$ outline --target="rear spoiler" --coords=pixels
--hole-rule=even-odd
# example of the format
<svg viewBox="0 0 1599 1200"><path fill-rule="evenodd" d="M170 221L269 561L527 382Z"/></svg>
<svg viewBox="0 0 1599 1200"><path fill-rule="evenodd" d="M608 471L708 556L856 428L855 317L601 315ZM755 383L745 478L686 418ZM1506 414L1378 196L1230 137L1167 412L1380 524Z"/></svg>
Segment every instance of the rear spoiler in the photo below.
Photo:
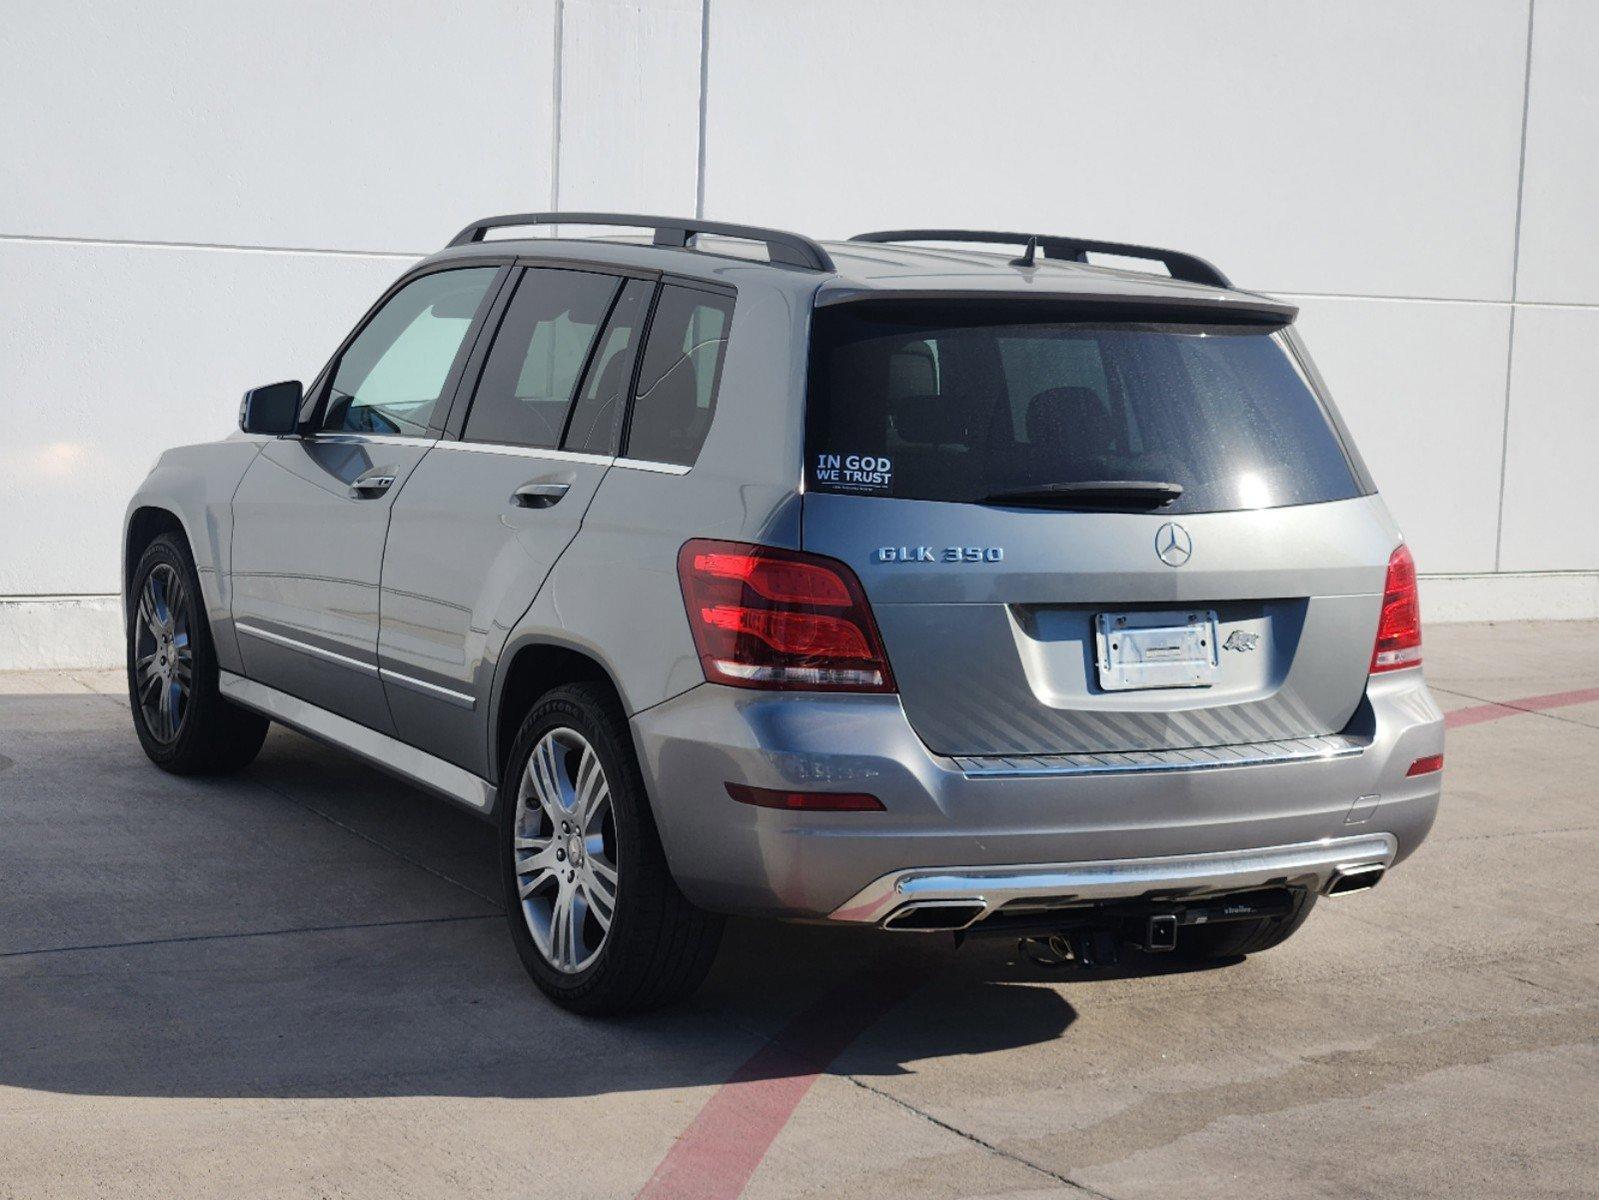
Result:
<svg viewBox="0 0 1599 1200"><path fill-rule="evenodd" d="M1277 327L1291 324L1298 315L1299 307L1267 297L1239 292L1166 296L1135 292L1078 290L1052 292L981 288L902 288L889 289L847 285L822 287L814 301L816 308L841 304L906 303L980 303L991 308L1010 307L1047 310L1054 319L1085 320L1108 318L1123 321L1191 321L1199 323L1258 325Z"/></svg>

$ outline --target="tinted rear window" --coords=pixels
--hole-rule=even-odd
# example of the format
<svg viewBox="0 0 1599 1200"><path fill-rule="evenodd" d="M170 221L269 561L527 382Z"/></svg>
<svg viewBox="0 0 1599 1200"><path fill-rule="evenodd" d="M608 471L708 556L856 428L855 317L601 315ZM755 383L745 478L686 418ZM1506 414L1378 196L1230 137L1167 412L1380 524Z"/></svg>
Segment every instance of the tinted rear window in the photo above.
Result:
<svg viewBox="0 0 1599 1200"><path fill-rule="evenodd" d="M1323 502L1357 496L1362 490L1324 408L1273 331L1259 326L1031 320L993 312L909 304L824 307L816 312L807 416L807 479L812 490L928 500L977 501L994 494L1064 483L1137 480L1178 483L1184 493L1161 512L1225 511Z"/></svg>

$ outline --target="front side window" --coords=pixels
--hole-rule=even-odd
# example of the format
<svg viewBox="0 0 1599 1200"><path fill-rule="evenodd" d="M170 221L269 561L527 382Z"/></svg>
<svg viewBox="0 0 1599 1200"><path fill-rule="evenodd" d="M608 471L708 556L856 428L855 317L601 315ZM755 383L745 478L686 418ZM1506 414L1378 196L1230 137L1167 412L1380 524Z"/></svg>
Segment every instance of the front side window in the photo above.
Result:
<svg viewBox="0 0 1599 1200"><path fill-rule="evenodd" d="M423 276L402 287L363 328L341 356L332 378L322 429L408 436L425 436L470 325L498 270L498 266L437 271Z"/></svg>
<svg viewBox="0 0 1599 1200"><path fill-rule="evenodd" d="M843 305L816 312L807 410L807 484L814 490L909 499L976 502L1110 484L1176 485L1181 494L1160 511L1199 513L1336 501L1360 494L1360 485L1327 412L1272 328L1240 325L1062 320L1006 308L904 303Z"/></svg>
<svg viewBox="0 0 1599 1200"><path fill-rule="evenodd" d="M559 447L567 414L599 328L621 283L616 277L588 272L540 268L527 270L521 275L484 367L463 433L464 440L540 448Z"/></svg>
<svg viewBox="0 0 1599 1200"><path fill-rule="evenodd" d="M628 458L692 466L704 441L712 419L733 305L732 296L669 284L661 289L640 368L626 446Z"/></svg>

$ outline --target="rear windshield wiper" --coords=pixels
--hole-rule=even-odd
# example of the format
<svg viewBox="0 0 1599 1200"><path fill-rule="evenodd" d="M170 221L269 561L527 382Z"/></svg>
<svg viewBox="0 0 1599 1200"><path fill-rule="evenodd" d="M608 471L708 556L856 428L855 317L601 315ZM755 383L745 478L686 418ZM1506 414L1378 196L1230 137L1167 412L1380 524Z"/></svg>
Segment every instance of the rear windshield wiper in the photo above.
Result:
<svg viewBox="0 0 1599 1200"><path fill-rule="evenodd" d="M979 502L987 504L1066 508L1152 508L1165 506L1177 500L1183 493L1183 487L1175 482L1135 480L1093 480L1050 484L993 493L982 498Z"/></svg>

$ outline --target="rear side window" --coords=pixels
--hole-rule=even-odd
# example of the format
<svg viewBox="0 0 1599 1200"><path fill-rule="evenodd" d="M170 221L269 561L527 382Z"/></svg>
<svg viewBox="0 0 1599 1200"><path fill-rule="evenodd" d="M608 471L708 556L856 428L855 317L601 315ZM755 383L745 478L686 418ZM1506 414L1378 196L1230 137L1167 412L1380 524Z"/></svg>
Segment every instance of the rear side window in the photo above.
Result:
<svg viewBox="0 0 1599 1200"><path fill-rule="evenodd" d="M686 465L694 463L711 424L733 306L731 296L668 284L661 289L640 368L625 453L630 458Z"/></svg>
<svg viewBox="0 0 1599 1200"><path fill-rule="evenodd" d="M812 490L963 503L1057 484L1126 481L1177 483L1184 491L1163 512L1227 511L1323 502L1360 495L1361 488L1324 408L1272 329L1257 326L1097 322L1017 318L1015 309L900 304L839 306L817 310L814 328L807 420L807 480Z"/></svg>
<svg viewBox="0 0 1599 1200"><path fill-rule="evenodd" d="M616 277L586 272L531 268L521 275L482 371L463 434L464 440L553 449L560 444L569 408L599 328L621 283Z"/></svg>
<svg viewBox="0 0 1599 1200"><path fill-rule="evenodd" d="M629 279L614 307L569 421L564 449L604 455L614 454L618 443L641 332L655 288L654 282Z"/></svg>

